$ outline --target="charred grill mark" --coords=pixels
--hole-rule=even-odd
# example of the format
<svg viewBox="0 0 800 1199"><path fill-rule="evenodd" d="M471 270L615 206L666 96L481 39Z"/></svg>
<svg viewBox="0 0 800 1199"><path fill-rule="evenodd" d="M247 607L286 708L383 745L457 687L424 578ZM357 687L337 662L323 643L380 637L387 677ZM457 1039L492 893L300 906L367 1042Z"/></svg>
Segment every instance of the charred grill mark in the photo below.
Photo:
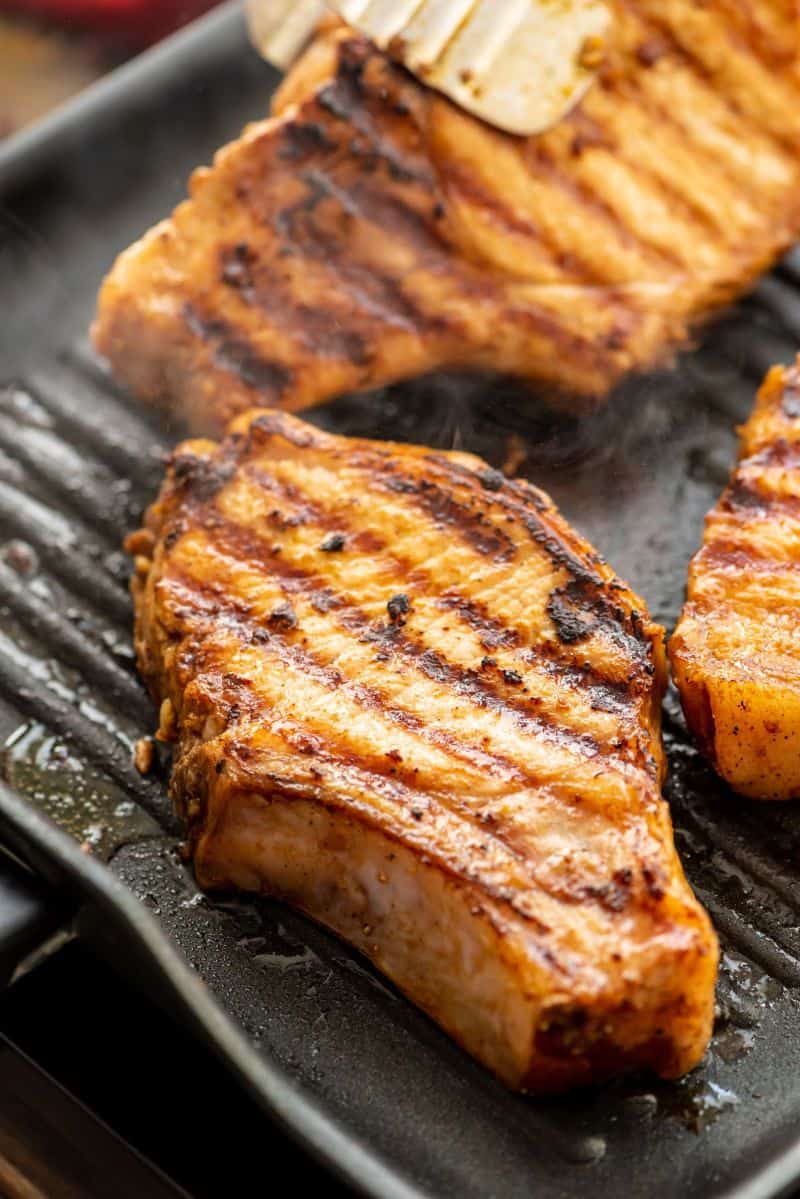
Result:
<svg viewBox="0 0 800 1199"><path fill-rule="evenodd" d="M313 218L322 198L336 199L343 217L366 220L415 248L420 264L433 271L441 270L466 298L487 298L495 285L482 270L466 261L454 272L452 248L442 240L440 225L427 209L425 217L402 198L401 188L391 189L359 169L349 186L336 184L332 176L310 169L303 177L310 192L302 201L281 212L273 223L278 236L287 239L291 250L323 263L351 293L358 311L389 326L405 327L409 332L457 333L457 308L450 306L429 310L410 300L399 279L373 265L353 262L352 253L344 255L339 239ZM583 337L547 311L528 300L511 314L515 320L589 367L604 369L609 355L618 352L637 328L641 318L632 309L620 314L620 326L608 339ZM352 108L339 108L340 118L352 121L356 112L370 149L359 149L362 159L367 152L383 159L390 152L372 124L366 105L360 99ZM430 168L410 170L403 162L390 161L390 178L411 178L419 197L434 193L440 185ZM341 100L341 91L333 84L334 92L323 92L324 103L330 107L334 94ZM274 305L276 280L270 281L270 295ZM378 95L381 113L386 108L386 97ZM330 171L336 172L338 159L331 157Z"/></svg>
<svg viewBox="0 0 800 1199"><path fill-rule="evenodd" d="M740 470L750 467L761 469L772 467L777 467L784 470L800 470L800 443L780 438L741 464Z"/></svg>
<svg viewBox="0 0 800 1199"><path fill-rule="evenodd" d="M331 186L325 174L319 169L307 169L300 177L307 191L302 199L293 204L278 211L270 220L275 233L295 248L303 239L302 235L306 230L300 228L300 221L313 213L320 203L331 195Z"/></svg>
<svg viewBox="0 0 800 1199"><path fill-rule="evenodd" d="M220 265L220 277L223 283L238 291L246 302L251 302L254 286L254 273L257 261L257 257L246 242L241 242L231 247L222 246L219 253Z"/></svg>
<svg viewBox="0 0 800 1199"><path fill-rule="evenodd" d="M311 738L303 727L282 721L280 735L288 747L303 755L313 752L315 765L313 782L251 769L248 755L236 741L225 748L226 755L237 760L237 771L257 791L266 779L284 795L310 798L328 808L339 808L335 790L328 787L323 768L328 767L339 778L343 770L356 783L359 794L374 794L407 812L415 823L398 829L376 822L382 834L407 848L409 839L417 841L415 825L419 825L419 845L452 878L480 887L487 897L517 913L540 935L547 935L552 928L533 914L529 897L532 884L548 899L571 905L594 903L610 912L622 910L611 906L606 897L616 887L619 874L633 877L633 869L617 871L610 883L570 888L558 885L550 878L541 878L531 854L495 831L487 832L494 822L483 819L451 794L432 796L395 776L381 773L386 755L342 757L331 753L322 739ZM459 844L440 846L430 838L429 823L436 820L440 810L459 820ZM568 954L557 957L546 945L533 945L534 952L547 965L567 977L574 977ZM358 803L359 818L375 823L374 814L367 804ZM510 882L505 887L496 881L499 866ZM491 854L487 855L487 840L491 841Z"/></svg>
<svg viewBox="0 0 800 1199"><path fill-rule="evenodd" d="M445 315L438 312L426 313L404 291L401 279L370 263L359 263L343 232L339 234L314 219L316 209L325 200L336 202L339 214L347 219L367 219L379 225L389 236L395 230L422 248L444 260L443 249L436 245L421 217L401 201L378 190L371 192L362 181L349 190L341 187L319 170L307 170L301 178L309 191L301 201L277 213L272 222L276 234L287 249L322 264L345 290L351 305L363 321L375 321L419 335L422 330L443 328L448 324ZM279 320L284 309L283 324L289 329L293 321L302 321L302 314L294 316L296 297L272 274L252 295L250 302L264 308L272 319Z"/></svg>
<svg viewBox="0 0 800 1199"><path fill-rule="evenodd" d="M642 691L649 691L651 684L649 675L645 672L629 672L624 680L604 678L591 661L569 661L562 657L560 642L549 642L523 652L523 659L531 661L567 687L588 697L593 708L620 715L627 714L630 718Z"/></svg>
<svg viewBox="0 0 800 1199"><path fill-rule="evenodd" d="M767 511L777 506L776 497L764 493L761 489L757 479L749 479L738 475L724 494L720 503L721 510L733 513L751 515L766 515Z"/></svg>
<svg viewBox="0 0 800 1199"><path fill-rule="evenodd" d="M283 635L274 635L265 640L259 639L261 646L280 662L294 666L301 674L321 684L330 691L345 689L356 704L365 711L371 711L426 741L458 760L486 771L494 777L531 785L537 785L517 764L499 755L489 753L477 746L465 744L446 730L434 728L413 713L389 703L380 691L345 676L334 666L324 664L310 651ZM182 619L186 619L193 611L212 620L244 645L252 644L254 632L262 627L255 623L246 606L231 600L222 587L173 569L173 575L182 595ZM345 747L341 748L343 760L353 762L360 759ZM393 767L393 772L405 777L405 767ZM330 743L334 734L326 730L326 738ZM409 777L414 778L414 769L409 767ZM275 632L289 633L295 631L286 629Z"/></svg>
<svg viewBox="0 0 800 1199"><path fill-rule="evenodd" d="M588 567L586 561L580 558L537 516L513 501L513 488L510 494L499 494L496 501L514 515L535 542L549 557L555 566L565 571L571 578L564 588L554 589L548 609L563 645L572 645L595 633L601 633L611 639L627 653L631 660L647 673L652 675L651 645L640 621L622 607L610 605L604 593L610 582ZM454 474L462 469L453 464Z"/></svg>
<svg viewBox="0 0 800 1199"><path fill-rule="evenodd" d="M740 471L736 474L720 500L719 510L741 518L745 521L750 518L782 517L797 520L800 516L800 495L778 494L769 490L769 480ZM781 469L793 469L792 465L784 468L782 462L768 461L762 464L750 459L746 466L769 466L780 465ZM777 457L784 458L782 453Z"/></svg>
<svg viewBox="0 0 800 1199"><path fill-rule="evenodd" d="M547 613L554 625L559 639L563 644L572 645L588 638L592 634L594 626L592 622L586 619L585 615L576 609L575 605L567 600L567 589L557 589L551 593L547 606Z"/></svg>
<svg viewBox="0 0 800 1199"><path fill-rule="evenodd" d="M457 873L471 881L481 883L492 897L511 905L543 932L549 931L531 912L525 893L532 882L549 898L569 905L592 903L611 911L608 900L613 883L574 887L562 881L539 877L537 857L528 841L521 842L513 829L499 826L491 813L472 808L451 792L438 793L433 799L455 813L482 842L482 853L474 857L488 861L487 850L491 846L493 859L500 853L510 865L522 864L526 867L525 890L521 893L512 886L500 887L486 879L482 870L461 865ZM379 691L344 677L339 670L321 662L308 650L279 637L263 644L279 663L291 666L330 690L346 689L358 705L367 711L372 710L411 733L422 737L453 757L510 781L536 786L536 782L512 762L464 744L444 730L432 729L414 714L387 704ZM425 818L430 815L431 797L415 789L418 772L395 754L355 752L327 729L323 738L310 729L282 718L278 732L298 754L326 758L333 766L354 768L369 775L372 787L389 783L397 799L402 795L412 816L421 823L424 836ZM216 618L225 614L225 630L247 644L248 623L240 608L224 613L226 594L189 575L179 575L185 606ZM237 678L212 669L202 677L203 686L228 708L229 724L238 722L242 714L238 704L227 706L228 689L234 687ZM263 719L263 706L250 688L247 698L247 713L257 720ZM261 773L255 780L260 787L265 782ZM247 754L242 753L244 770L247 766ZM237 752L231 747L227 757Z"/></svg>
<svg viewBox="0 0 800 1199"><path fill-rule="evenodd" d="M431 520L437 529L455 532L479 554L498 562L512 561L516 555L516 547L512 539L492 522L478 502L473 509L470 503L459 502L452 494L429 479L424 477L413 479L401 478L402 493ZM385 480L376 481L376 486L386 486Z"/></svg>
<svg viewBox="0 0 800 1199"><path fill-rule="evenodd" d="M631 903L636 885L636 875L640 873L643 887L650 894L649 888L644 870L635 872L632 868L627 867L616 870L611 879L600 883L584 883L579 876L571 878L567 875L561 884L554 882L548 887L548 893L565 904L574 905L593 903L613 915L623 912Z"/></svg>
<svg viewBox="0 0 800 1199"><path fill-rule="evenodd" d="M636 57L640 64L646 67L653 67L669 55L669 47L663 39L656 37L650 37L639 43L636 50Z"/></svg>
<svg viewBox="0 0 800 1199"><path fill-rule="evenodd" d="M443 240L435 222L422 216L399 195L359 174L350 187L343 187L319 170L308 170L302 177L309 190L305 199L279 213L273 223L277 236L284 238L292 250L324 264L347 289L357 309L370 319L420 335L426 330L432 333L458 333L458 324L452 307L439 305L429 310L412 300L403 287L402 278L387 273L374 264L356 262L351 247L345 254L342 240L313 220L315 211L324 197L336 201L344 218L367 220L388 235L396 234L405 244L415 247L420 264L430 271L439 271L468 298L487 298L494 285L478 267L470 267L466 260L455 272L452 250ZM641 317L629 309L624 315L626 327L604 345L602 339L582 337L550 313L529 300L513 312L513 318L585 363L601 365L609 354L621 348L639 324ZM437 187L433 177L418 180L426 195Z"/></svg>
<svg viewBox="0 0 800 1199"><path fill-rule="evenodd" d="M223 456L207 457L184 451L170 456L167 461L175 486L185 494L198 501L206 501L219 492L233 477L236 467L232 461L226 461Z"/></svg>
<svg viewBox="0 0 800 1199"><path fill-rule="evenodd" d="M280 411L265 411L253 419L248 426L248 435L251 443L278 437L294 447L300 449L310 448L317 445L323 446L326 440L309 425L301 425L295 421L287 421Z"/></svg>
<svg viewBox="0 0 800 1199"><path fill-rule="evenodd" d="M402 149L382 136L380 130L388 107L396 117L406 119L412 115L412 110L401 97L408 94L409 82L404 73L388 61L375 55L373 47L363 39L353 38L342 44L339 53L339 66L336 77L316 94L315 103L323 112L323 121L328 115L357 135L348 141L349 154L359 159L362 171L370 171L380 164L385 167L391 179L396 182L421 184L430 190L434 182L429 166L412 153L403 154ZM378 122L372 120L371 101L377 106L380 118ZM367 77L365 66L369 63L370 68L377 68L377 78Z"/></svg>
<svg viewBox="0 0 800 1199"><path fill-rule="evenodd" d="M609 200L595 191L586 183L568 174L547 149L540 139L532 138L526 145L526 164L531 173L546 181L555 189L559 190L599 218L607 225L623 246L638 253L641 257L670 265L678 269L686 269L680 257L648 241L639 235L617 214ZM631 307L629 314L635 327L640 319ZM641 166L637 164L637 172Z"/></svg>
<svg viewBox="0 0 800 1199"><path fill-rule="evenodd" d="M655 673L651 643L645 634L640 616L636 611L629 613L621 606L614 606L603 594L577 580L572 580L564 587L555 589L548 600L547 612L563 645L576 645L594 636L602 636L620 649L628 658L632 665L649 678Z"/></svg>
<svg viewBox="0 0 800 1199"><path fill-rule="evenodd" d="M785 21L788 27L789 37L784 37L764 27L760 19L764 14L763 9L756 15L750 0L730 0L724 5L731 30L735 29L737 45L751 51L762 61L777 69L789 66L795 61L795 50L790 36L796 32L791 22L796 20L796 13L786 14Z"/></svg>
<svg viewBox="0 0 800 1199"><path fill-rule="evenodd" d="M451 591L437 597L437 605L443 609L457 613L478 635L482 645L488 650L503 648L517 648L520 643L520 636L517 630L490 617L482 605L459 594Z"/></svg>
<svg viewBox="0 0 800 1199"><path fill-rule="evenodd" d="M595 634L608 637L624 652L631 662L631 668L649 679L653 675L652 648L641 622L620 606L611 605L603 592L609 583L575 554L531 510L531 505L543 514L549 509L541 493L525 484L507 482L501 492L492 493L492 501L501 503L526 529L542 550L548 553L555 566L566 571L571 578L564 597L559 593L557 601L563 614L561 629L566 629L566 609L569 602L574 621L580 620L588 635ZM480 635L487 649L501 648L500 638L518 637L518 632L502 625L481 623L480 611L473 602L450 588L439 601L458 614ZM376 486L381 483L394 493L415 498L420 493L417 478L393 474L391 463L383 461L377 464L368 460L363 464ZM478 475L467 468L436 455L426 456L426 466L439 472L451 484L466 481L474 487ZM399 577L414 576L420 588L430 593L436 589L424 569L392 554ZM309 503L314 520L324 527L339 528L342 520ZM378 552L386 549L385 543L375 538L367 548L360 533L358 547ZM280 430L281 414L269 414L265 419L270 429ZM260 472L255 476L261 485L274 489L276 480ZM561 644L567 649L584 638L560 637ZM574 664L571 658L561 656L558 661L563 668ZM449 530L462 531L465 522L446 525ZM508 561L490 548L489 555L496 561ZM614 686L615 680L604 679L598 672L594 679ZM500 536L514 549L513 541L499 529ZM488 553L465 538L484 557ZM479 524L476 529L482 535L483 526ZM475 515L467 509L467 516Z"/></svg>
<svg viewBox="0 0 800 1199"><path fill-rule="evenodd" d="M603 276L571 248L568 261L561 247L551 238L546 237L542 228L536 224L533 218L516 214L504 200L501 192L482 185L475 172L462 169L449 163L442 184L448 194L464 199L468 204L479 209L482 214L490 215L493 222L502 226L511 236L520 235L542 252L553 267L557 266L566 278L574 282L602 282Z"/></svg>
<svg viewBox="0 0 800 1199"><path fill-rule="evenodd" d="M304 342L307 348L319 356L346 360L357 366L365 366L370 359L370 350L366 336L357 330L339 327L329 309L313 308L297 301L282 288L274 272L267 266L258 267L257 262L246 245L241 243L231 248L223 247L220 253L220 277L225 284L235 290L242 302L267 314L272 324Z"/></svg>
<svg viewBox="0 0 800 1199"><path fill-rule="evenodd" d="M489 668L490 658L482 661L483 671L470 670L451 663L438 651L402 633L396 625L381 626L372 622L348 601L344 600L340 606L339 623L362 640L374 642L379 647L379 656L398 656L415 664L421 673L432 681L450 688L478 708L511 716L519 727L533 734L574 746L591 757L608 749L589 734L578 733L544 714L531 712L536 698L528 702L516 700L504 689L493 684L484 672ZM509 680L504 676L514 672L498 672L508 687L518 687L523 681L520 675Z"/></svg>
<svg viewBox="0 0 800 1199"><path fill-rule="evenodd" d="M364 79L365 67L371 55L371 49L368 40L358 37L352 37L340 45L338 67L335 79L320 90L316 98L318 104L328 113L336 119L349 125L354 125L363 117L365 92Z"/></svg>
<svg viewBox="0 0 800 1199"><path fill-rule="evenodd" d="M647 111L664 126L674 130L679 140L692 145L696 154L705 154L704 169L711 170L743 193L747 187L740 172L721 155L709 156L702 143L698 143L692 126L682 121L680 110L661 103L647 91L644 80L626 80L623 88L618 80L611 78L606 89L621 102L633 96L639 109ZM702 223L706 234L716 239L718 245L725 245L730 231L724 212L720 213L718 219L698 203L692 180L687 178L688 187L679 187L680 179L676 177L670 183L652 171L644 169L635 158L623 157L617 147L616 156L638 173L642 171L653 180L659 192L670 195L695 223ZM684 261L683 270L688 265Z"/></svg>
<svg viewBox="0 0 800 1199"><path fill-rule="evenodd" d="M795 155L796 148L789 139L769 130L764 123L756 124L753 117L742 109L731 97L715 88L713 74L691 45L681 40L670 21L650 14L646 19L632 8L629 0L620 0L624 8L633 14L647 36L659 38L670 56L680 61L693 72L696 77L720 98L738 121L745 122L763 136L772 141L774 145ZM759 65L758 60L752 53L752 47L741 39L734 36L728 23L720 22L718 27L721 34L727 34L734 47L745 52Z"/></svg>
<svg viewBox="0 0 800 1199"><path fill-rule="evenodd" d="M581 570L572 604L582 604L585 610L582 618L598 635L611 637L629 659L631 672L623 689L616 677L606 677L598 668L582 669L569 640L540 645L533 655L525 655L532 666L544 666L576 691L585 692L595 688L592 699L602 711L604 702L624 703L624 693L631 703L640 683L648 685L653 672L650 642L645 638L640 622L629 620L623 608L611 608L603 594L603 579L559 542L553 550L558 567L572 563ZM415 590L435 598L438 605L460 617L476 633L487 650L520 648L520 634L516 629L489 618L480 604L451 587L436 597L436 584L421 565L391 552L392 575L414 581ZM332 535L340 535L347 522L341 512L328 512L305 495L251 462L245 468L256 486L271 493L291 506L293 520L299 516ZM259 415L250 425L249 445L244 451L258 453L263 440L279 437L300 449L318 448L322 453L329 449L327 436L309 427L301 430L279 412L269 411ZM361 464L372 482L384 477L388 490L403 496L414 492L416 480L390 474L391 464L382 458L377 464L369 452ZM523 483L505 483L502 494L510 493L514 515L529 515L533 503L544 513L549 509L541 493ZM368 529L348 533L348 551L375 554L388 553L387 544ZM426 466L451 472L475 486L477 475L466 468L435 456L426 459ZM259 561L269 559L269 570L277 570L271 544L259 540L251 549ZM320 591L316 603L340 607L344 601ZM208 526L210 513L199 507L194 513L194 523ZM630 623L633 638L626 637L624 622ZM272 523L280 524L281 511L279 507ZM211 524L223 519L213 513ZM492 493L493 503L499 494Z"/></svg>
<svg viewBox="0 0 800 1199"><path fill-rule="evenodd" d="M509 693L509 688L516 689L517 683L498 673L497 682L488 678L485 673L467 669L450 662L436 650L428 647L404 631L405 611L387 624L373 622L348 595L333 591L320 577L278 557L271 557L266 569L279 580L287 596L303 596L320 614L330 614L335 624L364 642L376 644L378 660L387 661L395 656L410 664L431 680L450 688L477 708L508 716L518 728L586 757L603 755L611 771L615 762L639 765L651 775L657 769L648 751L635 741L629 743L618 736L616 744L602 743L590 734L577 732L560 718L538 710L535 696L526 701ZM208 532L209 540L233 560L258 561L264 554L264 543L249 529L222 518L219 526ZM249 614L239 609L237 620L246 624ZM297 626L296 622L282 627L280 631L292 632ZM417 717L411 717L415 733L422 727ZM509 759L498 757L503 764L518 769ZM395 709L393 719L403 722L399 709ZM496 686L502 677L505 687ZM224 602L224 596L217 596L218 602ZM394 600L408 600L397 595Z"/></svg>
<svg viewBox="0 0 800 1199"><path fill-rule="evenodd" d="M702 563L703 569L730 572L734 570L741 573L778 574L797 575L800 571L800 562L774 557L769 549L733 540L729 537L716 536L706 542L697 555L696 563Z"/></svg>
<svg viewBox="0 0 800 1199"><path fill-rule="evenodd" d="M570 577L585 586L600 589L609 583L598 571L591 569L590 560L575 553L559 535L553 525L547 525L541 517L552 508L541 493L519 481L507 481L504 487L492 495L491 503L499 506L523 528L535 543L550 559L554 566L567 572ZM455 490L465 483L474 488L477 477L474 471L454 460L431 454L425 459L429 474L435 476ZM402 494L414 495L419 487L414 480L400 479Z"/></svg>
<svg viewBox="0 0 800 1199"><path fill-rule="evenodd" d="M616 160L629 169L644 192L646 185L656 197L667 202L671 215L679 215L682 222L691 227L690 234L695 239L698 235L698 227L703 231L702 235L709 243L724 244L725 234L729 227L723 214L715 215L697 201L691 180L689 187L680 187L680 176L670 180L653 168L646 165L633 153L627 156L617 145L613 152ZM644 242L652 251L684 273L691 268L695 247L693 240L691 252L688 256L677 251L670 253L662 246ZM658 108L659 118L663 110L663 122L672 126L684 141L690 136L684 127L669 117L669 109ZM656 106L650 101L646 102L642 93L639 100L640 106L656 111ZM720 162L721 173L726 174L724 163ZM741 180L734 180L741 187Z"/></svg>
<svg viewBox="0 0 800 1199"><path fill-rule="evenodd" d="M238 376L246 385L262 392L267 396L277 401L292 383L292 374L285 365L262 358L240 333L222 319L203 317L194 303L186 302L183 307L183 319L193 335L203 343L210 346L214 365L221 370Z"/></svg>
<svg viewBox="0 0 800 1199"><path fill-rule="evenodd" d="M278 151L278 156L282 159L293 162L303 161L317 155L330 153L337 149L337 143L329 137L321 123L310 121L293 120L284 123L282 130L283 141Z"/></svg>
<svg viewBox="0 0 800 1199"><path fill-rule="evenodd" d="M632 674L624 685L607 678L596 668L578 669L572 656L561 652L560 646L569 649L572 643L567 638L560 638L560 645L542 645L524 656L532 666L544 666L573 690L592 693L592 701L599 709L619 712L626 699L630 703L636 690L634 668L638 667L644 679L649 680L653 672L649 642L644 639L645 655L641 654L638 641L632 645L617 622L627 618L623 609L607 610L605 603L591 598L585 601L590 607L590 613L582 618L591 633L612 634L616 644L620 644L630 659ZM456 614L477 633L484 648L490 651L498 649L521 649L521 637L518 630L491 618L480 603L451 588L434 599L438 607ZM435 595L435 585L421 566L392 553L393 575L411 579L422 594ZM387 544L370 532L360 531L349 536L348 549L376 554L387 550ZM303 499L304 510L312 521L324 528L341 529L342 516L324 511ZM257 469L251 475L260 486L280 491L275 478ZM406 494L406 480L400 480L403 484L401 494ZM340 608L345 601L340 598L335 605ZM280 414L275 414L274 423L280 423ZM547 653L555 655L552 661L547 660ZM287 564L282 562L281 569L288 569ZM612 709L603 706L614 703ZM273 416L265 418L272 423Z"/></svg>
<svg viewBox="0 0 800 1199"><path fill-rule="evenodd" d="M601 634L617 645L648 674L652 674L653 666L650 657L650 643L645 634L640 614L634 610L629 613L620 605L614 606L601 591L587 586L581 579L572 579L565 586L555 589L551 594L546 608L561 642L570 645L579 643L596 634ZM641 650L647 647L647 653L643 660Z"/></svg>

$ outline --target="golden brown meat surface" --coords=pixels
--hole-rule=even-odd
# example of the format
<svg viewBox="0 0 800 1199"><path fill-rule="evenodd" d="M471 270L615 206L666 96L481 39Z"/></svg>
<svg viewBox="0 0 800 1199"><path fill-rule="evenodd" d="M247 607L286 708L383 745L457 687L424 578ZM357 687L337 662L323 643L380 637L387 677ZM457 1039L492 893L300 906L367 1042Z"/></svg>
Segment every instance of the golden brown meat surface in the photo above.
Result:
<svg viewBox="0 0 800 1199"><path fill-rule="evenodd" d="M768 376L748 422L741 428L740 460L717 507L707 516L704 543L690 566L687 603L670 645L673 671L689 725L721 776L737 791L753 799L778 800L800 796L800 643L798 639L800 600L800 359L793 369L774 368Z"/></svg>
<svg viewBox="0 0 800 1199"><path fill-rule="evenodd" d="M578 109L547 134L522 140L495 132L422 86L359 37L340 28L321 35L285 82L273 106L275 118L251 126L192 179L190 200L118 259L102 290L93 338L120 378L145 400L175 406L197 431L220 431L235 412L262 403L297 411L341 393L450 366L510 373L544 385L553 400L602 395L625 374L668 357L693 326L744 290L800 233L800 34L795 0L630 0L616 4L616 41L598 81Z"/></svg>
<svg viewBox="0 0 800 1199"><path fill-rule="evenodd" d="M643 605L532 486L505 480L473 456L329 436L273 409L240 417L223 443L189 442L175 452L162 494L128 547L136 556L136 643L140 668L161 708L162 735L177 742L172 793L183 814L200 885L270 892L288 900L350 941L474 1055L515 1088L559 1089L639 1065L676 1077L699 1061L710 1033L716 963L716 939L682 872L660 788L664 765L659 724L665 669L662 629L651 622Z"/></svg>

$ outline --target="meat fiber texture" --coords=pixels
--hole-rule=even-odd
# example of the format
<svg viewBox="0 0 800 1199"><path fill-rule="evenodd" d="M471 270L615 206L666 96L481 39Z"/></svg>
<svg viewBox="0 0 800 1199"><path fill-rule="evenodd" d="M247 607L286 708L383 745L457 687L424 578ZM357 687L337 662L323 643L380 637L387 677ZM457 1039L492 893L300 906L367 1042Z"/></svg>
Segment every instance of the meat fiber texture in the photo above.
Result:
<svg viewBox="0 0 800 1199"><path fill-rule="evenodd" d="M631 0L616 4L614 36L598 79L579 107L549 132L525 140L497 132L425 87L362 38L339 26L326 26L278 91L272 118L253 125L192 177L190 199L119 258L102 288L93 339L120 379L143 400L173 409L198 432L221 431L233 414L256 404L300 410L340 394L453 366L517 376L539 387L553 403L580 408L604 396L626 375L668 360L694 328L747 289L800 233L800 31L796 0L733 3L729 0Z"/></svg>
<svg viewBox="0 0 800 1199"><path fill-rule="evenodd" d="M185 820L197 877L204 888L239 888L278 896L331 928L367 957L463 1046L513 1088L552 1092L640 1066L674 1078L699 1062L710 1036L717 957L715 936L681 869L661 785L664 769L659 715L666 674L662 629L652 622L642 601L559 515L546 495L526 483L509 481L472 455L331 436L273 409L239 417L222 443L195 440L176 450L160 497L128 545L135 558L136 645L139 665L161 710L161 737L176 743L171 795Z"/></svg>
<svg viewBox="0 0 800 1199"><path fill-rule="evenodd" d="M800 358L793 368L776 367L767 377L750 418L740 431L740 459L718 504L706 519L704 543L690 566L687 603L670 645L673 670L688 721L706 755L733 789L753 799L778 800L800 797L800 653L797 618L800 592Z"/></svg>

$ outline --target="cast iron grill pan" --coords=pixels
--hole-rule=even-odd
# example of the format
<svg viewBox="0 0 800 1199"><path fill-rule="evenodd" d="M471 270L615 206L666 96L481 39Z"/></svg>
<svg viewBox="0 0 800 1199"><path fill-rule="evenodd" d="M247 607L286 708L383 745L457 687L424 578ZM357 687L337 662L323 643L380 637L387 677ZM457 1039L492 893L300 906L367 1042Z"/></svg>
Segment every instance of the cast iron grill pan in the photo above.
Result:
<svg viewBox="0 0 800 1199"><path fill-rule="evenodd" d="M797 1112L800 1095L800 825L796 805L752 807L728 793L691 748L673 695L667 702L670 796L682 858L722 937L724 951L714 1045L701 1069L679 1084L636 1078L547 1103L511 1096L345 946L277 903L203 898L176 855L177 834L165 795L165 762L145 779L132 766L132 743L154 727L155 715L136 678L131 645L126 561L118 547L161 481L163 454L181 435L139 409L113 386L84 341L98 283L117 252L178 201L190 170L265 109L276 76L248 50L241 14L229 6L101 85L51 122L0 151L0 657L0 739L4 741L0 824L17 854L85 900L83 930L210 1040L269 1113L361 1190L374 1195L515 1199L616 1193L630 1197L778 1195L800 1178ZM469 448L501 466L511 455L648 600L655 618L673 626L703 519L725 480L735 447L733 427L748 412L758 380L772 362L791 360L800 343L800 257L790 258L673 370L627 385L604 411L579 422L550 415L542 404L504 383L449 376L338 401L309 416L333 431ZM69 837L40 818L44 811Z"/></svg>

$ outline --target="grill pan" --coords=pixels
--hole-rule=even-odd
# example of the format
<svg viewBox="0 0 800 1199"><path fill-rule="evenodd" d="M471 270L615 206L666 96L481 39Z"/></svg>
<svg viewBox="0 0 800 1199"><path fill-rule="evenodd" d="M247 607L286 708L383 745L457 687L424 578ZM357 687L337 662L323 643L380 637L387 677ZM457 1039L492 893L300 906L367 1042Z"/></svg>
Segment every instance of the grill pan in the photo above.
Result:
<svg viewBox="0 0 800 1199"><path fill-rule="evenodd" d="M298 915L268 901L202 897L176 854L178 835L166 801L164 764L145 780L132 767L132 742L155 725L155 714L136 680L131 647L126 562L118 547L161 481L161 455L181 434L141 411L112 385L84 341L98 283L117 252L181 198L189 171L265 109L277 76L248 48L239 7L227 6L96 86L54 118L0 148L0 736L3 742L0 829L4 843L77 910L77 930L213 1047L269 1115L361 1193L397 1199L575 1197L613 1191L633 1199L691 1195L761 1199L788 1193L800 1178L800 823L795 805L754 807L728 793L693 750L673 694L665 707L670 776L667 790L686 871L720 931L724 949L714 1043L703 1066L679 1084L635 1077L549 1102L511 1096L345 946ZM800 255L793 255L673 369L630 383L603 410L578 421L550 414L544 405L505 383L448 376L337 401L309 415L330 430L474 449L499 466L513 453L523 473L550 491L565 513L647 598L655 617L672 627L682 602L687 563L735 453L733 426L747 414L758 380L772 362L791 360L800 343ZM24 882L33 941L46 925L38 890ZM10 948L21 953L25 911L16 907ZM20 889L0 857L0 876Z"/></svg>

